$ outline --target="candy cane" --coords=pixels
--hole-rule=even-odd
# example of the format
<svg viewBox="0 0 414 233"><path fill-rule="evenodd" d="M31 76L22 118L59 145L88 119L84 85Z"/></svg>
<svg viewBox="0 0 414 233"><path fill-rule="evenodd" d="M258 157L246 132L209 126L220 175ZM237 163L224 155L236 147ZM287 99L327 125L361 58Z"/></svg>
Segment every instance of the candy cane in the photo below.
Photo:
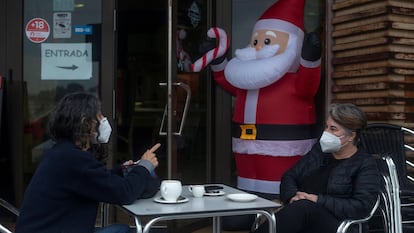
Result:
<svg viewBox="0 0 414 233"><path fill-rule="evenodd" d="M208 37L212 38L216 38L220 41L217 47L209 51L196 61L191 66L193 72L198 72L205 68L209 63L218 57L220 57L224 55L229 47L229 41L226 33L223 29L215 27L209 29L207 33Z"/></svg>

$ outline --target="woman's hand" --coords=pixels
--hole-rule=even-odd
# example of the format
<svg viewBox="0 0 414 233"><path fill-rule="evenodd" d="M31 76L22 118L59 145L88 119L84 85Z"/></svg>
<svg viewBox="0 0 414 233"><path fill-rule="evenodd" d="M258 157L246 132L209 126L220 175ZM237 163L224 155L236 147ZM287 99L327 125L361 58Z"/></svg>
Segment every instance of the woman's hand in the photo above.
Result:
<svg viewBox="0 0 414 233"><path fill-rule="evenodd" d="M155 167L159 166L158 165L158 160L156 156L155 152L161 145L160 143L156 143L152 148L148 150L142 155L141 160L146 160L150 161L153 165Z"/></svg>
<svg viewBox="0 0 414 233"><path fill-rule="evenodd" d="M291 198L289 203L291 203L295 201L307 199L305 200L309 200L316 203L318 198L318 196L313 194L311 194L304 192L297 192L296 195Z"/></svg>

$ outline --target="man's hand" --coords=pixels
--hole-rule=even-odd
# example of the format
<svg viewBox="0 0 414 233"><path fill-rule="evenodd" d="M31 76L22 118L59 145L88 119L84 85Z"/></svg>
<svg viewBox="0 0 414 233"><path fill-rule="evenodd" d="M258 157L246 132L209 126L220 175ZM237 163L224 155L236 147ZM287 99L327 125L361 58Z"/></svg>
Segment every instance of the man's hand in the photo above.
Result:
<svg viewBox="0 0 414 233"><path fill-rule="evenodd" d="M150 161L153 165L155 167L159 166L158 165L158 160L156 156L155 152L161 145L160 143L156 143L152 148L148 150L142 155L141 160L146 160Z"/></svg>
<svg viewBox="0 0 414 233"><path fill-rule="evenodd" d="M289 203L291 203L295 201L301 200L305 200L303 199L309 200L316 203L317 202L318 196L313 194L311 194L304 192L297 192L295 196L292 197Z"/></svg>
<svg viewBox="0 0 414 233"><path fill-rule="evenodd" d="M316 32L312 32L310 33L305 35L302 48L302 53L301 55L304 60L309 61L315 61L321 58L322 48L321 40L319 36Z"/></svg>

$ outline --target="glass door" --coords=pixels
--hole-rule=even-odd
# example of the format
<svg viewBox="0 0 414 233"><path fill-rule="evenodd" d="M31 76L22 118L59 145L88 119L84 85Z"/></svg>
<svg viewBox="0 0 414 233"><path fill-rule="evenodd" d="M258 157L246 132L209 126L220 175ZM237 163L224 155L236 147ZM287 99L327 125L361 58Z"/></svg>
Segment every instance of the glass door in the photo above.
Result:
<svg viewBox="0 0 414 233"><path fill-rule="evenodd" d="M198 57L198 46L205 37L208 25L207 16L209 0L161 0L145 1L123 0L117 3L117 109L117 126L118 130L116 150L118 163L130 159L137 159L149 148L159 141L163 146L156 152L160 163L157 174L161 179L179 179L184 183L206 183L209 178L209 166L208 111L208 80L203 73L190 73L189 64Z"/></svg>
<svg viewBox="0 0 414 233"><path fill-rule="evenodd" d="M24 31L23 38L23 121L24 126L23 135L23 158L22 162L23 180L23 189L30 180L33 173L45 150L53 144L46 132L46 126L49 116L57 101L65 94L76 91L85 91L100 94L100 81L104 78L101 74L101 44L102 8L100 0L83 1L63 0L24 0L23 27Z"/></svg>

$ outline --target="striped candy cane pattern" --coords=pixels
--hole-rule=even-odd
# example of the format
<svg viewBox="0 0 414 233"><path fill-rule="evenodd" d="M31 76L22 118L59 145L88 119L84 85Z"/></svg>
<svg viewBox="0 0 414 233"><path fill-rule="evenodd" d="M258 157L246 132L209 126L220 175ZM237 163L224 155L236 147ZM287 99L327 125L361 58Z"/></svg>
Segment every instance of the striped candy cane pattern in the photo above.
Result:
<svg viewBox="0 0 414 233"><path fill-rule="evenodd" d="M207 65L215 59L224 55L229 47L229 41L226 32L222 29L217 27L213 27L208 30L207 35L210 38L215 38L219 40L219 43L217 47L209 51L196 61L191 66L193 72L198 72L205 68Z"/></svg>

